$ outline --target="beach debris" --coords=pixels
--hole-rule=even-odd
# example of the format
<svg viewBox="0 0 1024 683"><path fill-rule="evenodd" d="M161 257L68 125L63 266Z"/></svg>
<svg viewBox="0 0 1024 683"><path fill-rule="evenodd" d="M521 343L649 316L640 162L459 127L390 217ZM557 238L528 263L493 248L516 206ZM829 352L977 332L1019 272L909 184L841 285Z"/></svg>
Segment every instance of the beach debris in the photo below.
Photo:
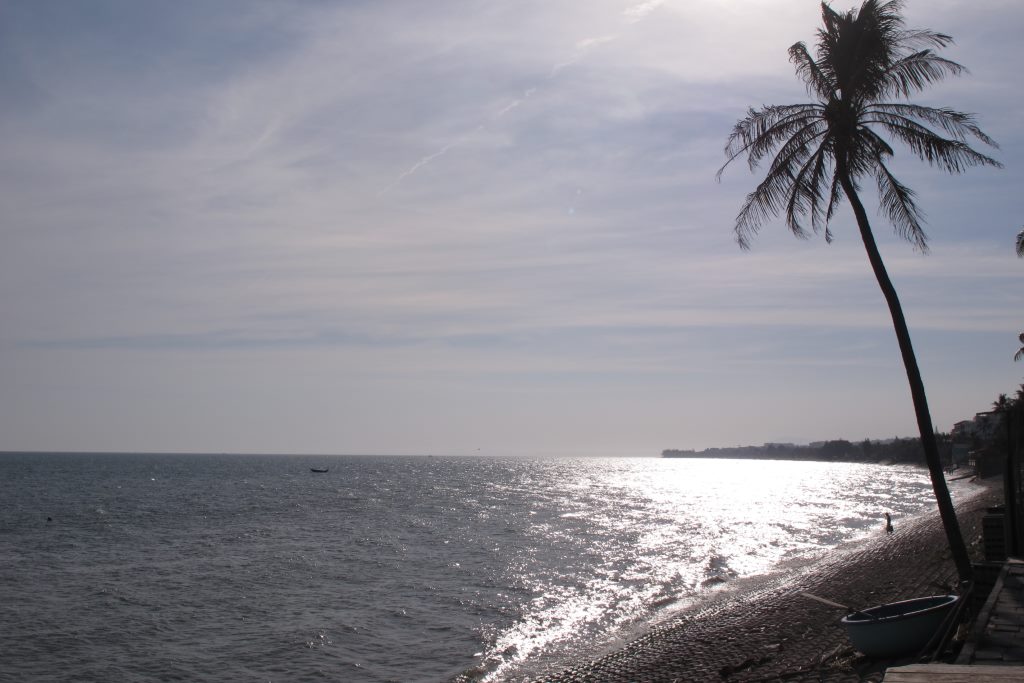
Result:
<svg viewBox="0 0 1024 683"><path fill-rule="evenodd" d="M722 667L719 671L720 678L725 679L732 675L746 670L751 668L765 664L773 659L771 655L766 655L759 658L749 657L737 665L727 665Z"/></svg>

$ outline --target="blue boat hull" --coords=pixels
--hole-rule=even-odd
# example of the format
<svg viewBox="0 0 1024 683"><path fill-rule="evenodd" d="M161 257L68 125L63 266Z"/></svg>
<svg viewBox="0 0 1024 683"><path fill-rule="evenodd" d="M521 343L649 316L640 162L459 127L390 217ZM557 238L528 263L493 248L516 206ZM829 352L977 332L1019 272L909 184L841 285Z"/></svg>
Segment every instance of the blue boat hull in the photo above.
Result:
<svg viewBox="0 0 1024 683"><path fill-rule="evenodd" d="M904 656L920 652L933 638L959 599L957 595L942 595L914 599L876 606L848 615L841 620L854 647L867 656L881 658Z"/></svg>

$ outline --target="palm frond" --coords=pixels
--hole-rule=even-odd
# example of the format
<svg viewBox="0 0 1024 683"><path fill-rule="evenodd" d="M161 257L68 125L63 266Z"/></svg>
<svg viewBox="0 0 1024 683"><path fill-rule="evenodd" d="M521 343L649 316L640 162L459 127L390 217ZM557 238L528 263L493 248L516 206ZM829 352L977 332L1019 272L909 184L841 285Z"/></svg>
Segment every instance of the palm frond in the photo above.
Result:
<svg viewBox="0 0 1024 683"><path fill-rule="evenodd" d="M815 165L808 183L815 188L813 201L811 207L812 230L816 233L824 230L826 241L831 243L831 232L828 226L838 199L838 186L828 184L833 156L831 148L831 142L827 137L822 139L818 149L812 157ZM828 201L824 209L820 206L824 198L823 188L827 190L828 196Z"/></svg>
<svg viewBox="0 0 1024 683"><path fill-rule="evenodd" d="M839 175L839 170L835 168L832 179L829 204L826 211L824 220L825 228L825 238L827 243L831 243L832 239L832 235L829 226L830 222L842 199L841 181Z"/></svg>
<svg viewBox="0 0 1024 683"><path fill-rule="evenodd" d="M777 214L779 209L778 203L780 198L779 188L782 184L780 178L769 176L762 181L754 191L748 194L740 211L737 216L734 231L737 242L741 249L748 251L751 247L751 240L765 222Z"/></svg>
<svg viewBox="0 0 1024 683"><path fill-rule="evenodd" d="M750 240L765 222L778 215L783 208L792 189L795 178L808 154L805 146L795 146L784 153L780 152L775 158L763 181L746 198L736 219L735 232L737 241L743 250L749 248ZM807 236L799 229L795 229L794 234L799 237Z"/></svg>
<svg viewBox="0 0 1024 683"><path fill-rule="evenodd" d="M716 178L720 178L725 168L737 158L744 154L748 154L748 164L752 171L765 156L807 125L811 121L820 118L821 105L807 104L799 105L767 106L759 110L749 109L747 116L736 123L724 149L728 161L717 171Z"/></svg>
<svg viewBox="0 0 1024 683"><path fill-rule="evenodd" d="M835 69L836 61L833 57L839 52L838 42L843 26L848 24L850 20L849 14L841 15L823 1L821 5L823 26L816 32L817 38L815 56L815 61L819 69L825 78L836 87L839 87L839 75Z"/></svg>
<svg viewBox="0 0 1024 683"><path fill-rule="evenodd" d="M914 201L915 193L896 179L880 159L877 164L876 179L882 211L887 215L898 235L910 242L918 249L924 253L928 251L927 236L922 227L922 216Z"/></svg>
<svg viewBox="0 0 1024 683"><path fill-rule="evenodd" d="M818 111L813 108L809 108L794 114L768 130L751 143L747 150L752 171L766 157L778 147L780 152L794 144L798 145L802 144L809 138L824 133L826 127Z"/></svg>
<svg viewBox="0 0 1024 683"><path fill-rule="evenodd" d="M870 122L876 122L891 135L902 142L921 159L952 173L961 173L968 168L978 166L990 166L999 167L1003 165L994 159L975 150L961 140L945 138L907 117L880 112L876 112Z"/></svg>
<svg viewBox="0 0 1024 683"><path fill-rule="evenodd" d="M797 75L806 85L808 93L826 99L832 95L836 88L835 82L821 68L807 50L806 45L802 42L798 42L789 48L790 62L795 65Z"/></svg>
<svg viewBox="0 0 1024 683"><path fill-rule="evenodd" d="M899 38L900 43L910 48L919 47L927 47L942 48L953 44L954 40L951 36L933 31L929 29L914 29L910 30L904 30L900 33Z"/></svg>
<svg viewBox="0 0 1024 683"><path fill-rule="evenodd" d="M864 126L857 131L852 144L852 149L846 156L846 167L856 187L859 178L875 174L878 161L893 157L896 153L886 140L881 137L871 128Z"/></svg>
<svg viewBox="0 0 1024 683"><path fill-rule="evenodd" d="M881 122L877 114L895 116L913 120L916 119L940 128L946 133L959 140L965 141L970 137L976 138L988 146L998 149L998 144L980 129L976 122L973 114L958 111L948 108L938 108L906 103L877 102L870 105L865 109L863 123L868 124Z"/></svg>
<svg viewBox="0 0 1024 683"><path fill-rule="evenodd" d="M787 225L794 234L807 235L800 221L806 216L810 215L812 231L817 232L821 224L823 194L822 189L822 182L828 162L825 152L826 142L822 141L818 147L802 165L794 178L792 187L789 192L789 198L786 204L785 217Z"/></svg>
<svg viewBox="0 0 1024 683"><path fill-rule="evenodd" d="M889 66L879 84L882 95L908 97L917 92L923 91L927 86L942 80L948 75L958 76L967 69L954 61L937 56L932 50L927 49L903 57Z"/></svg>
<svg viewBox="0 0 1024 683"><path fill-rule="evenodd" d="M785 210L786 223L797 237L807 237L799 218L809 211L814 215L821 198L815 198L815 189L805 186L805 178L814 155L820 154L827 141L816 146L814 142L820 138L826 138L827 128L820 118L815 117L806 119L806 125L783 142L772 162L764 180L747 198L737 217L735 231L738 243L745 249L749 247L750 239L766 221ZM812 226L816 222L812 216Z"/></svg>
<svg viewBox="0 0 1024 683"><path fill-rule="evenodd" d="M1024 258L1024 228L1018 234L1016 238L1016 252L1018 256ZM1024 339L1022 339L1022 343L1024 343Z"/></svg>

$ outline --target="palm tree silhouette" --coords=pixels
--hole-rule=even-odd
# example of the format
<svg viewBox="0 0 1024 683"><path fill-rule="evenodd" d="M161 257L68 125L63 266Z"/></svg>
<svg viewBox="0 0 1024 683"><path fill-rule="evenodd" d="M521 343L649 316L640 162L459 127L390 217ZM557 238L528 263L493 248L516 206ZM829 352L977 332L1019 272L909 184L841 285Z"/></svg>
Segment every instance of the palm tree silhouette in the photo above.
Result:
<svg viewBox="0 0 1024 683"><path fill-rule="evenodd" d="M1016 252L1018 256L1024 258L1024 228L1018 234L1016 238ZM1014 362L1018 361L1024 358L1024 333L1019 334L1019 340L1022 346L1014 355Z"/></svg>
<svg viewBox="0 0 1024 683"><path fill-rule="evenodd" d="M935 53L952 42L952 37L925 29L905 29L901 0L865 0L858 10L839 13L822 3L823 26L817 32L816 55L812 56L802 41L789 48L790 59L815 103L752 108L735 126L724 149L728 160L718 172L719 178L731 161L745 155L752 170L774 153L764 180L748 195L736 219L735 232L741 248L749 248L751 239L768 219L783 213L787 227L798 237L806 237L808 221L811 230L832 240L829 224L844 196L850 202L870 264L889 308L910 387L918 428L942 521L961 581L971 578L971 566L942 469L924 388L899 298L885 268L859 194L863 178L872 177L878 189L882 212L889 218L897 234L927 252L927 240L913 192L892 174L886 163L895 152L883 135L904 145L919 158L952 174L974 166L1001 166L997 161L973 149L967 141L972 138L995 148L995 143L977 126L972 115L945 108L926 107L903 101L946 76L964 73L964 67Z"/></svg>

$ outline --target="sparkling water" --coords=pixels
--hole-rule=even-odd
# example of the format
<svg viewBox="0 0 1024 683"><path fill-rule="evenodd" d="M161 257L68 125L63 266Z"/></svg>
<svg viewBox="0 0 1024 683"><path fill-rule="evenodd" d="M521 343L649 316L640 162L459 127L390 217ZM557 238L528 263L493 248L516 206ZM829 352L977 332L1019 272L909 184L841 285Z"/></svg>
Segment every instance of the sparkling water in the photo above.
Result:
<svg viewBox="0 0 1024 683"><path fill-rule="evenodd" d="M654 459L534 459L182 455L0 454L0 681L286 680L379 681L522 680L596 654L639 625L701 600L739 578L761 575L800 558L814 559L838 544L883 530L885 511L895 520L935 508L925 471L914 467L779 461Z"/></svg>

